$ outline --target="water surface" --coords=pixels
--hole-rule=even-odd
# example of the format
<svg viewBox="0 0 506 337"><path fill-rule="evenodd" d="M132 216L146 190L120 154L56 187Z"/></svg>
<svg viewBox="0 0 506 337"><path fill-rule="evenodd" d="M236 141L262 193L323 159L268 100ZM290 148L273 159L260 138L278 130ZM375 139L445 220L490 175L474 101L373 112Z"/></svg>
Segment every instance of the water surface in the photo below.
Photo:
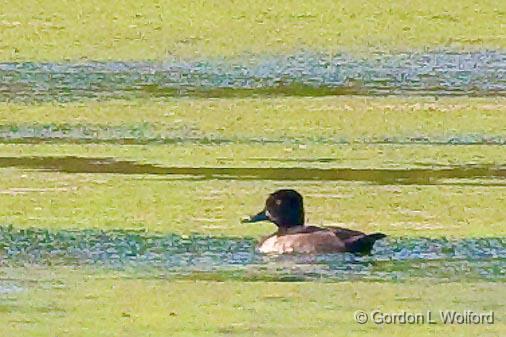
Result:
<svg viewBox="0 0 506 337"><path fill-rule="evenodd" d="M174 234L159 234L140 231L68 230L51 231L40 229L18 229L4 225L0 229L0 262L5 265L33 264L48 265L89 265L117 269L127 269L145 272L153 272L169 276L186 278L305 281L318 279L325 280L351 280L358 279L382 281L389 280L408 280L414 278L433 278L443 280L475 280L506 281L506 237L468 239L388 238L377 242L370 256L357 256L347 253L315 255L262 255L255 251L256 239L250 238L215 237L199 235L182 236Z"/></svg>
<svg viewBox="0 0 506 337"><path fill-rule="evenodd" d="M0 63L0 101L72 101L86 99L97 99L174 96L229 97L259 95L284 95L307 96L342 95L440 95L504 96L506 92L506 53L491 51L460 53L439 51L441 52L389 54L377 53L363 58L340 53L334 55L305 52L284 56L251 56L233 60L221 59L199 60L168 60L164 62L118 62L57 63Z"/></svg>

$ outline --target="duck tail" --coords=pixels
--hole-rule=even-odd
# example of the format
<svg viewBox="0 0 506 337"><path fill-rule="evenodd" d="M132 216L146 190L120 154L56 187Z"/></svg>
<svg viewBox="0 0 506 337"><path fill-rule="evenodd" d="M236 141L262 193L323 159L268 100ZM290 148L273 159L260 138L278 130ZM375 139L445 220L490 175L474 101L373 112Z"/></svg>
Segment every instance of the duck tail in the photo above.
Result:
<svg viewBox="0 0 506 337"><path fill-rule="evenodd" d="M346 246L348 251L353 253L364 254L369 254L372 249L375 242L386 237L386 235L382 233L374 233L358 237L354 237L347 241L346 242Z"/></svg>

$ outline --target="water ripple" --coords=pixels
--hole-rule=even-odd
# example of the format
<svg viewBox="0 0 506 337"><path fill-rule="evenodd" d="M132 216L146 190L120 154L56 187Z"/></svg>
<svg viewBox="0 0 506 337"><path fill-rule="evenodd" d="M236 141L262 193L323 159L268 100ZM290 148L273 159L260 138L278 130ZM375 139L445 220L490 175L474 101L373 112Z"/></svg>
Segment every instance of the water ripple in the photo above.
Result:
<svg viewBox="0 0 506 337"><path fill-rule="evenodd" d="M506 53L495 51L459 53L442 52L391 54L376 54L362 58L345 54L332 55L307 52L286 56L256 56L233 60L211 60L189 61L174 60L163 62L93 62L76 64L70 63L0 63L0 101L70 101L88 98L98 99L155 96L184 96L191 95L212 97L247 96L256 94L317 96L346 94L379 95L470 95L481 96L506 94Z"/></svg>
<svg viewBox="0 0 506 337"><path fill-rule="evenodd" d="M494 281L506 281L506 238L445 239L421 238L390 238L377 242L371 256L357 256L350 254L297 255L269 256L255 253L255 239L245 238L211 237L197 234L186 236L171 234L156 234L139 231L66 230L52 231L41 229L16 229L11 226L2 226L0 230L0 261L6 264L32 263L46 265L92 265L110 268L129 268L166 273L174 277L247 279L252 280L264 279L305 281L314 279L335 280L365 279L370 280L407 280L413 278L432 278L444 280L464 280L474 279Z"/></svg>

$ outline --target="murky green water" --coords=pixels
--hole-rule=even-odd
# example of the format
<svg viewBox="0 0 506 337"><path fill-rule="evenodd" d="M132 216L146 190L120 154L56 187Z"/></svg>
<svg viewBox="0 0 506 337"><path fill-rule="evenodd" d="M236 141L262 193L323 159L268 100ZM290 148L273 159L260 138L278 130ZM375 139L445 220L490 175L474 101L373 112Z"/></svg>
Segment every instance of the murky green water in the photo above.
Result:
<svg viewBox="0 0 506 337"><path fill-rule="evenodd" d="M337 280L365 279L370 280L407 280L413 278L434 278L444 280L464 280L479 279L497 281L506 281L506 238L483 238L455 240L418 238L389 238L377 242L371 256L357 256L349 254L299 255L267 256L255 252L255 240L250 238L208 237L200 235L182 236L171 234L157 234L135 231L108 231L92 230L70 231L51 231L40 229L20 229L2 226L0 230L0 260L3 265L35 264L46 265L92 265L109 268L132 269L139 271L161 273L168 276L214 279L277 280L312 280L316 279Z"/></svg>

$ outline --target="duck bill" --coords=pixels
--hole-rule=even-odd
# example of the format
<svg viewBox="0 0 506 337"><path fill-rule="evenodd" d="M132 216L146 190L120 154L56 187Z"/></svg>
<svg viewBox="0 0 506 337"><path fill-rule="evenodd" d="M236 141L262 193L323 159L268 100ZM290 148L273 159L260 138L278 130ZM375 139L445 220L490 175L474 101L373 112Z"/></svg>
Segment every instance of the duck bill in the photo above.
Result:
<svg viewBox="0 0 506 337"><path fill-rule="evenodd" d="M242 223L251 223L263 221L268 221L269 219L267 215L265 210L262 210L262 211L255 215L254 215L242 220Z"/></svg>

